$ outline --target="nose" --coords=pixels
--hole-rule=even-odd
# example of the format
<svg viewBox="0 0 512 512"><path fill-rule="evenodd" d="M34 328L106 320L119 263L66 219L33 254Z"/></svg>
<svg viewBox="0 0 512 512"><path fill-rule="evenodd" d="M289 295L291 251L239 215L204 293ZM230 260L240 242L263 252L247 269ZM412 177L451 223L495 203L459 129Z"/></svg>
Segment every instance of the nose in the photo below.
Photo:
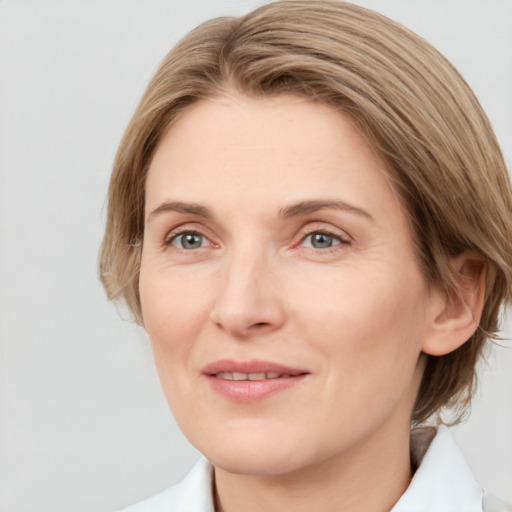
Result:
<svg viewBox="0 0 512 512"><path fill-rule="evenodd" d="M253 336L271 332L278 329L283 325L285 316L282 301L279 290L276 267L269 262L269 258L264 254L255 254L252 250L234 252L227 260L221 272L221 281L213 308L210 315L211 319L218 327L237 339L246 339Z"/></svg>

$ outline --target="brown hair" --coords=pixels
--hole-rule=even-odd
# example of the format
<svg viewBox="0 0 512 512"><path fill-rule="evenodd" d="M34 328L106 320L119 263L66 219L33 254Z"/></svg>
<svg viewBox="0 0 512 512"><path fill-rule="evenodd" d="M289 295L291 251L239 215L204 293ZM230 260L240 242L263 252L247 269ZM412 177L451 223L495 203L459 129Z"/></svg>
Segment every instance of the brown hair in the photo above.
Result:
<svg viewBox="0 0 512 512"><path fill-rule="evenodd" d="M100 275L110 299L124 298L138 323L142 323L138 279L144 224L145 177L151 158L163 134L191 104L231 89L256 97L287 93L305 96L331 105L350 116L387 163L391 178L409 215L420 264L428 283L447 291L456 287L450 259L466 250L476 251L485 258L487 269L485 302L480 327L468 342L447 355L428 358L413 417L415 422L423 421L445 404L468 406L475 381L475 365L487 339L497 334L500 305L512 297L512 194L504 161L489 121L469 87L453 66L426 41L398 24L370 10L335 0L284 0L263 6L241 18L220 18L204 23L190 33L169 53L154 76L128 126L117 153L109 189L107 224L99 259Z"/></svg>

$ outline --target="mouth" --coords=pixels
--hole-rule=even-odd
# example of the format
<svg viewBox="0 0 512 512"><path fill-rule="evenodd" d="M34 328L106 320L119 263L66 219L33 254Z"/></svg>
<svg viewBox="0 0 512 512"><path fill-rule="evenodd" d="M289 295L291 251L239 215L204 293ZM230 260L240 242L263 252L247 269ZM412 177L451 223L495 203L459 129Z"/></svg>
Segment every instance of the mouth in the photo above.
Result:
<svg viewBox="0 0 512 512"><path fill-rule="evenodd" d="M250 402L264 399L275 394L291 388L303 381L310 372L301 368L293 368L270 362L256 360L245 362L229 360L221 360L207 365L202 372L207 379L213 391L230 400L238 402Z"/></svg>
<svg viewBox="0 0 512 512"><path fill-rule="evenodd" d="M227 380L238 381L257 381L271 379L291 377L291 375L289 374L275 372L255 373L228 372L227 372L220 372L216 374L215 373L214 377L223 379Z"/></svg>

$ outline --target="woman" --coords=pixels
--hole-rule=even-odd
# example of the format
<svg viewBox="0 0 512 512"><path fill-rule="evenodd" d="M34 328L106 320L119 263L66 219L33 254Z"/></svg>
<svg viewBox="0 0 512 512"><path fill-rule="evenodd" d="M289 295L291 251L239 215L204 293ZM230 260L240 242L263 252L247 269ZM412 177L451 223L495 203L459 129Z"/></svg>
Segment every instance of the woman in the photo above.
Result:
<svg viewBox="0 0 512 512"><path fill-rule="evenodd" d="M282 510L413 511L481 511L501 508L473 479L445 427L410 430L448 406L460 416L470 402L476 363L489 338L497 335L499 310L512 294L512 193L504 162L488 120L468 86L449 63L421 38L376 13L340 1L288 1L266 5L243 17L217 19L201 25L170 52L155 75L129 125L119 149L110 185L107 227L100 257L101 276L111 299L124 298L149 335L162 384L171 409L186 436L205 456L181 484L128 510L224 511Z"/></svg>

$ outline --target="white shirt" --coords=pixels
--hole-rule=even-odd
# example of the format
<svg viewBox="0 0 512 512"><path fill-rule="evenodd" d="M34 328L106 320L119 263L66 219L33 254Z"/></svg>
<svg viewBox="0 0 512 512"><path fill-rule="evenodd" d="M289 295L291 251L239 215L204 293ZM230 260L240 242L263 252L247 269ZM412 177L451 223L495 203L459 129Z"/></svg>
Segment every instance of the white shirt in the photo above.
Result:
<svg viewBox="0 0 512 512"><path fill-rule="evenodd" d="M438 429L431 428L416 429L411 436L411 458L419 465L408 488L390 512L511 512L512 510L496 498L486 493L475 480L466 462L447 428L443 426ZM212 489L213 467L206 459L201 458L182 481L165 491L150 498L122 510L121 512L214 512Z"/></svg>

